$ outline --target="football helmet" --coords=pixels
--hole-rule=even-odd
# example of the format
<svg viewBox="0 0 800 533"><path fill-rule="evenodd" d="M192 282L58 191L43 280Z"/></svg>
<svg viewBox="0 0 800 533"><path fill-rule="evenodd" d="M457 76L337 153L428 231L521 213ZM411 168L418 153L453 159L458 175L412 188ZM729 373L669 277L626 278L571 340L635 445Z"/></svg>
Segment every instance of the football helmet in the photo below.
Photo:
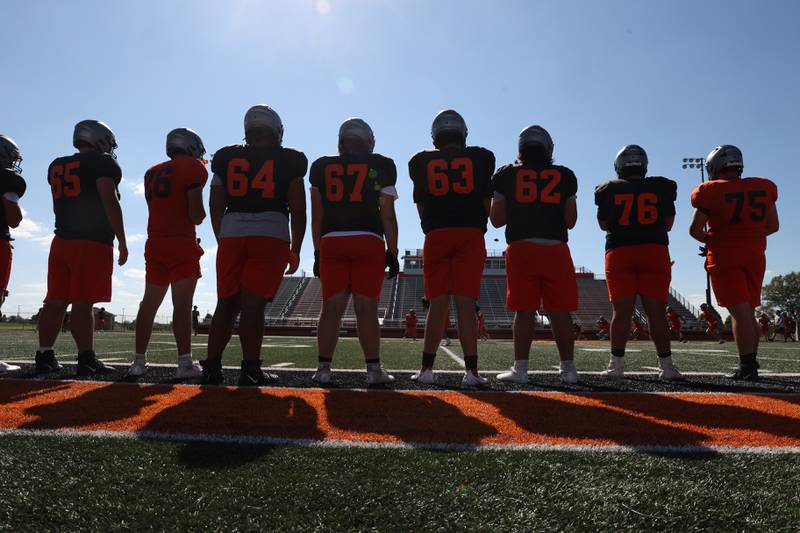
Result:
<svg viewBox="0 0 800 533"><path fill-rule="evenodd" d="M720 172L725 169L732 168L737 168L740 174L743 170L743 155L738 147L731 145L722 145L713 149L708 155L706 159L706 169L710 178L713 179L717 178Z"/></svg>
<svg viewBox="0 0 800 533"><path fill-rule="evenodd" d="M642 147L633 144L624 146L617 154L614 161L614 170L620 177L624 169L628 168L637 167L641 168L642 176L646 175L648 166L648 158L646 152Z"/></svg>
<svg viewBox="0 0 800 533"><path fill-rule="evenodd" d="M189 128L176 128L168 133L166 139L166 152L168 157L172 157L173 151L177 149L182 150L191 156L197 158L201 158L206 152L202 140L198 134Z"/></svg>
<svg viewBox="0 0 800 533"><path fill-rule="evenodd" d="M341 124L339 131L339 141L340 147L343 140L347 138L357 139L365 144L369 149L370 154L374 149L375 143L375 139L373 131L367 122L359 118L349 118Z"/></svg>
<svg viewBox="0 0 800 533"><path fill-rule="evenodd" d="M88 144L99 151L110 155L115 156L114 151L117 147L117 143L113 132L108 125L100 121L94 120L84 120L79 122L75 126L73 136L73 146L77 148L80 141Z"/></svg>
<svg viewBox="0 0 800 533"><path fill-rule="evenodd" d="M548 131L544 128L538 125L532 125L525 128L519 135L518 148L521 153L525 147L526 148L535 145L543 147L547 154L548 158L552 158L554 144Z"/></svg>
<svg viewBox="0 0 800 533"><path fill-rule="evenodd" d="M431 131L432 139L435 141L438 136L443 133L458 133L466 139L468 132L467 126L463 117L457 111L450 109L446 109L438 113L434 119L432 124Z"/></svg>
<svg viewBox="0 0 800 533"><path fill-rule="evenodd" d="M282 143L284 128L280 117L274 109L264 104L259 104L249 108L244 117L244 128L245 132L257 128L263 128L272 132L280 145Z"/></svg>
<svg viewBox="0 0 800 533"><path fill-rule="evenodd" d="M21 172L21 168L22 156L18 145L8 136L0 134L0 164L5 168L13 170L17 172Z"/></svg>

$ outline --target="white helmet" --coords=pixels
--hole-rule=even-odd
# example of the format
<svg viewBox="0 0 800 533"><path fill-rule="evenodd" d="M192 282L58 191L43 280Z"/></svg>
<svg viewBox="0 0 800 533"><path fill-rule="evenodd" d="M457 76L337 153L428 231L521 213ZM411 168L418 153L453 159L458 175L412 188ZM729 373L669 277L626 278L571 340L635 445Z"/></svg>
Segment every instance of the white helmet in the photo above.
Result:
<svg viewBox="0 0 800 533"><path fill-rule="evenodd" d="M339 141L340 147L343 140L347 138L351 138L356 139L364 143L368 147L370 154L374 149L375 143L375 139L373 131L369 125L363 119L357 118L349 118L341 124L339 131Z"/></svg>
<svg viewBox="0 0 800 533"><path fill-rule="evenodd" d="M3 168L7 168L17 172L21 172L20 164L22 161L21 151L15 141L6 135L0 134L0 164L2 164Z"/></svg>
<svg viewBox="0 0 800 533"><path fill-rule="evenodd" d="M284 128L280 117L277 112L267 105L263 104L259 104L251 107L246 113L244 119L244 129L246 134L250 129L263 128L273 132L279 144L282 143Z"/></svg>
<svg viewBox="0 0 800 533"><path fill-rule="evenodd" d="M91 146L98 151L114 156L114 150L117 146L114 134L110 127L101 121L93 120L83 120L75 125L73 136L73 147L78 148L78 142L83 142Z"/></svg>
<svg viewBox="0 0 800 533"><path fill-rule="evenodd" d="M723 169L732 168L737 169L740 174L743 170L743 156L741 150L737 147L733 145L722 145L713 149L706 158L706 169L710 178L715 179Z"/></svg>
<svg viewBox="0 0 800 533"><path fill-rule="evenodd" d="M177 128L167 133L166 144L166 152L168 157L172 157L173 151L177 149L181 150L193 157L198 158L202 157L206 153L202 140L198 134L189 128Z"/></svg>

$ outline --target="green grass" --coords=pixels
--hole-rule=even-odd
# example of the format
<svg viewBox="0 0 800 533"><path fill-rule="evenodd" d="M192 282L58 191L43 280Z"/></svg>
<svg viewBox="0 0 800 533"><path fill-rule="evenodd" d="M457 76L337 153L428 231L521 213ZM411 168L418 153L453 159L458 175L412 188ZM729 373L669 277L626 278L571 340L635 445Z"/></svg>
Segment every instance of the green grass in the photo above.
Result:
<svg viewBox="0 0 800 533"><path fill-rule="evenodd" d="M681 370L700 372L725 372L736 366L738 361L735 345L731 342L721 345L711 342L673 343L674 360ZM314 368L317 362L316 338L310 337L265 337L262 359L268 364L292 363L291 368ZM800 343L765 343L761 345L759 356L763 371L800 373ZM382 343L382 360L389 369L415 369L419 364L422 342L396 339L384 339ZM20 360L31 359L38 345L36 333L27 331L0 331L0 360ZM96 334L96 350L101 358L127 361L132 357L134 341L132 332ZM480 367L487 370L501 370L510 367L513 358L511 342L507 341L491 341L479 343ZM579 370L598 371L604 369L608 359L608 343L576 344L576 364ZM650 341L635 341L628 344L626 370L641 371L651 370L656 364L656 353ZM336 368L363 368L363 357L356 338L342 338L339 344L334 363ZM176 356L174 340L169 333L158 333L153 336L149 353L149 361L157 363L174 363ZM532 351L531 370L554 370L558 363L557 351L553 342L536 342ZM239 365L241 358L238 338L234 337L224 354L224 365ZM436 363L439 369L460 369L460 365L441 348ZM57 351L64 354L75 354L75 347L70 335L60 335L56 347ZM197 358L205 357L207 336L193 337L193 351ZM459 344L456 340L449 349L458 357L464 357Z"/></svg>
<svg viewBox="0 0 800 533"><path fill-rule="evenodd" d="M644 530L795 531L800 519L800 456L719 455L702 457L560 452L439 452L415 450L338 449L76 438L2 436L0 441L3 481L0 485L0 529L19 531L131 530L432 531L640 531Z"/></svg>

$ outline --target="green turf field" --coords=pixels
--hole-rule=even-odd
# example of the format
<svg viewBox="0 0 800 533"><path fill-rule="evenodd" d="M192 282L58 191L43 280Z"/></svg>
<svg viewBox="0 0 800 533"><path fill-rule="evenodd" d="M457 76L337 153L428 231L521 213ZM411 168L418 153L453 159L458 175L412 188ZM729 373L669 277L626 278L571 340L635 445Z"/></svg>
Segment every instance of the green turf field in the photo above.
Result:
<svg viewBox="0 0 800 533"><path fill-rule="evenodd" d="M800 455L727 455L705 456L546 452L440 452L413 450L345 449L147 441L113 439L1 436L0 528L16 531L70 530L161 530L398 531L796 531L800 520Z"/></svg>
<svg viewBox="0 0 800 533"><path fill-rule="evenodd" d="M734 343L730 342L721 345L710 342L673 343L674 360L681 370L691 372L725 372L737 366L738 358ZM317 363L316 339L312 337L269 337L264 340L262 358L266 365L279 365L289 368L315 368ZM763 342L759 354L763 372L800 373L800 343ZM387 339L382 342L382 358L386 368L398 370L418 368L422 346L422 341ZM24 331L0 331L0 360L31 360L37 346L36 332ZM115 362L126 362L132 357L134 342L132 332L102 333L96 336L96 351L101 358ZM479 343L480 367L487 370L500 370L510 367L513 358L511 342L507 341L489 341ZM608 361L608 342L583 342L576 345L576 365L580 371L599 371L604 369ZM650 341L633 341L628 344L626 371L653 371L656 365L656 353ZM363 368L363 358L357 340L353 338L342 338L333 365L338 368ZM154 363L174 363L176 358L175 343L170 333L154 334L149 351L149 360ZM557 351L553 342L535 342L531 359L531 370L554 371L558 364ZM436 362L438 369L456 370L464 367L456 359L464 357L460 346L456 340L448 351L441 347ZM224 355L224 365L238 366L241 360L238 338L234 337ZM70 335L60 335L56 348L64 356L77 353ZM193 351L197 358L205 357L207 336L193 337Z"/></svg>

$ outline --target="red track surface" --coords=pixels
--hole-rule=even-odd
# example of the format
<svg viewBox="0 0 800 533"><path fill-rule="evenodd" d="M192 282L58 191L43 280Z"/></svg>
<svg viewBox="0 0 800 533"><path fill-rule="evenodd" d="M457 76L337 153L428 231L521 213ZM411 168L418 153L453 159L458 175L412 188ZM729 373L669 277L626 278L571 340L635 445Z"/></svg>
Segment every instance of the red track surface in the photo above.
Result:
<svg viewBox="0 0 800 533"><path fill-rule="evenodd" d="M443 391L409 392L268 388L258 389L19 380L4 380L0 388L0 430L50 430L105 431L169 436L254 437L363 443L483 445L601 446L723 448L797 448L800 452L800 395L691 394L683 393L661 394L621 393L605 394L460 392Z"/></svg>

